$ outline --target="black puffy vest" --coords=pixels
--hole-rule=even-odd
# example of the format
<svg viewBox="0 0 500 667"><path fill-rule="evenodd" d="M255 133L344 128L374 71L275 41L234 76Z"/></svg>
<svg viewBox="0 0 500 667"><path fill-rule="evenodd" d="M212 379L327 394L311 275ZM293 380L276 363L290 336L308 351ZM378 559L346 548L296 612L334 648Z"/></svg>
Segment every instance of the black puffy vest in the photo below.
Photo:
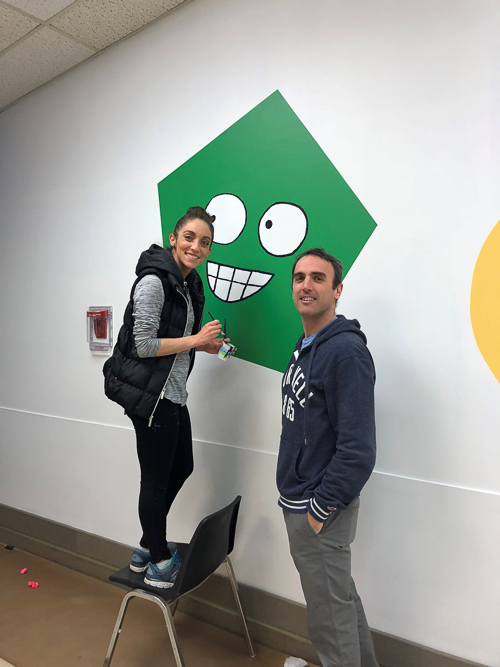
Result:
<svg viewBox="0 0 500 667"><path fill-rule="evenodd" d="M142 254L136 270L138 276L132 288L130 298L112 355L104 364L105 390L106 396L123 407L126 413L149 420L152 416L175 359L176 355L147 358L142 358L138 356L133 337L133 296L136 285L145 275L154 274L161 279L165 296L158 334L158 338L183 338L187 319L187 300L183 293L183 276L169 250L154 245ZM195 319L193 330L193 334L199 331L203 312L204 300L202 281L196 271L192 270L186 278L192 301ZM194 362L195 351L193 347L190 352L191 358L190 373Z"/></svg>

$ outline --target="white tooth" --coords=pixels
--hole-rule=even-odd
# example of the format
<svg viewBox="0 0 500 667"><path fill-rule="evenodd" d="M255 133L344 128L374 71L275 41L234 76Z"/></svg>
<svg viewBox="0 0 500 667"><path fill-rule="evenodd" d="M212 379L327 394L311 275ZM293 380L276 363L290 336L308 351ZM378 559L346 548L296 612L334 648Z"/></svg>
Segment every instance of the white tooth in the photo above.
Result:
<svg viewBox="0 0 500 667"><path fill-rule="evenodd" d="M213 291L215 288L215 284L216 280L214 276L210 275L208 277L210 287Z"/></svg>
<svg viewBox="0 0 500 667"><path fill-rule="evenodd" d="M210 276L216 276L217 272L218 264L216 264L212 262L207 261L207 274Z"/></svg>
<svg viewBox="0 0 500 667"><path fill-rule="evenodd" d="M218 279L216 283L216 287L214 288L214 292L217 297L223 301L227 301L228 291L229 293L230 282L226 280L222 280Z"/></svg>
<svg viewBox="0 0 500 667"><path fill-rule="evenodd" d="M259 291L262 289L260 286L256 286L248 285L245 289L244 294L244 298L246 298Z"/></svg>
<svg viewBox="0 0 500 667"><path fill-rule="evenodd" d="M246 284L248 279L251 274L251 272L246 270L240 269L236 269L234 275L233 280L234 280L241 283Z"/></svg>
<svg viewBox="0 0 500 667"><path fill-rule="evenodd" d="M253 271L248 282L252 285L256 285L263 286L267 284L273 275L271 274L261 272Z"/></svg>
<svg viewBox="0 0 500 667"><path fill-rule="evenodd" d="M240 300L242 297L243 290L245 286L245 285L239 283L233 282L231 284L231 288L229 294L228 301L232 302Z"/></svg>
<svg viewBox="0 0 500 667"><path fill-rule="evenodd" d="M218 277L221 278L225 279L230 280L233 278L234 272L234 268L228 266L222 265L220 265Z"/></svg>

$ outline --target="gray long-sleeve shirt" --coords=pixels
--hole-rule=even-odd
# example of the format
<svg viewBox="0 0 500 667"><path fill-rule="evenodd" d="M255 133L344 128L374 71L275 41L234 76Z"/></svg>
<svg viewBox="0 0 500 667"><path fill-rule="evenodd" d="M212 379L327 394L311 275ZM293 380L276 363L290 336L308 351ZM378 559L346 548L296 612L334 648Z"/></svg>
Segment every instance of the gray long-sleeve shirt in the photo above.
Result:
<svg viewBox="0 0 500 667"><path fill-rule="evenodd" d="M153 357L157 356L161 340L158 336L161 316L164 305L164 292L160 277L150 274L141 279L136 286L133 297L133 311L134 323L133 334L138 355L142 358ZM189 350L177 353L168 381L164 396L174 403L182 405L186 403L188 395L186 388L186 383L189 370L190 360ZM194 313L188 289L186 295L188 303L188 315L184 336L191 335L194 322Z"/></svg>

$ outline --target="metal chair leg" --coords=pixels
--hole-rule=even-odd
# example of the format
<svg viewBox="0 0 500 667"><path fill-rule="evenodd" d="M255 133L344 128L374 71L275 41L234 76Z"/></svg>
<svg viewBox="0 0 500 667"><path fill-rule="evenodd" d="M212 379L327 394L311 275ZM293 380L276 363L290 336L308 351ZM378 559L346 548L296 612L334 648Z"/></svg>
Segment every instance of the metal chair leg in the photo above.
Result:
<svg viewBox="0 0 500 667"><path fill-rule="evenodd" d="M125 595L118 616L103 667L109 667L121 628L126 610L129 602L132 597L137 597L155 602L162 609L174 656L177 667L186 667L178 643L176 631L171 612L167 604L159 597L151 593L138 589L134 589Z"/></svg>
<svg viewBox="0 0 500 667"><path fill-rule="evenodd" d="M244 627L245 636L250 655L253 659L256 655L249 633L246 620L239 596L238 587L234 572L229 556L226 556L225 563L226 567L233 592L238 611Z"/></svg>
<svg viewBox="0 0 500 667"><path fill-rule="evenodd" d="M131 591L127 593L123 599L115 625L111 638L107 653L105 659L103 667L109 667L116 645L119 635L121 631L121 627L123 623L124 616L128 605L135 592Z"/></svg>
<svg viewBox="0 0 500 667"><path fill-rule="evenodd" d="M158 604L162 607L164 615L166 625L168 630L173 651L177 667L185 667L185 664L178 643L175 626L172 615L170 611L169 606L164 603L160 598L157 598ZM174 612L175 614L175 607Z"/></svg>

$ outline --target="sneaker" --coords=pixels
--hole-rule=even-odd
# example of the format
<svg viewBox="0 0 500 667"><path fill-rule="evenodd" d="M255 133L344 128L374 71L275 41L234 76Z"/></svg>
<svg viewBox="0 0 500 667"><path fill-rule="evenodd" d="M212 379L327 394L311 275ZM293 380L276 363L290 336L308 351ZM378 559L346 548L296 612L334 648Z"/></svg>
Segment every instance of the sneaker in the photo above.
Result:
<svg viewBox="0 0 500 667"><path fill-rule="evenodd" d="M164 570L160 570L154 563L149 563L144 582L149 585L160 588L169 588L173 586L177 577L181 564L181 559L177 551L177 550L174 551L170 564Z"/></svg>
<svg viewBox="0 0 500 667"><path fill-rule="evenodd" d="M132 555L132 559L129 568L134 572L140 573L146 570L150 562L150 552L144 553L140 548L135 548Z"/></svg>
<svg viewBox="0 0 500 667"><path fill-rule="evenodd" d="M129 568L134 572L140 573L146 570L150 562L150 553L148 550L147 555L139 548L135 548L133 553L131 562ZM168 546L172 558L177 552L177 544L174 542L168 542Z"/></svg>

